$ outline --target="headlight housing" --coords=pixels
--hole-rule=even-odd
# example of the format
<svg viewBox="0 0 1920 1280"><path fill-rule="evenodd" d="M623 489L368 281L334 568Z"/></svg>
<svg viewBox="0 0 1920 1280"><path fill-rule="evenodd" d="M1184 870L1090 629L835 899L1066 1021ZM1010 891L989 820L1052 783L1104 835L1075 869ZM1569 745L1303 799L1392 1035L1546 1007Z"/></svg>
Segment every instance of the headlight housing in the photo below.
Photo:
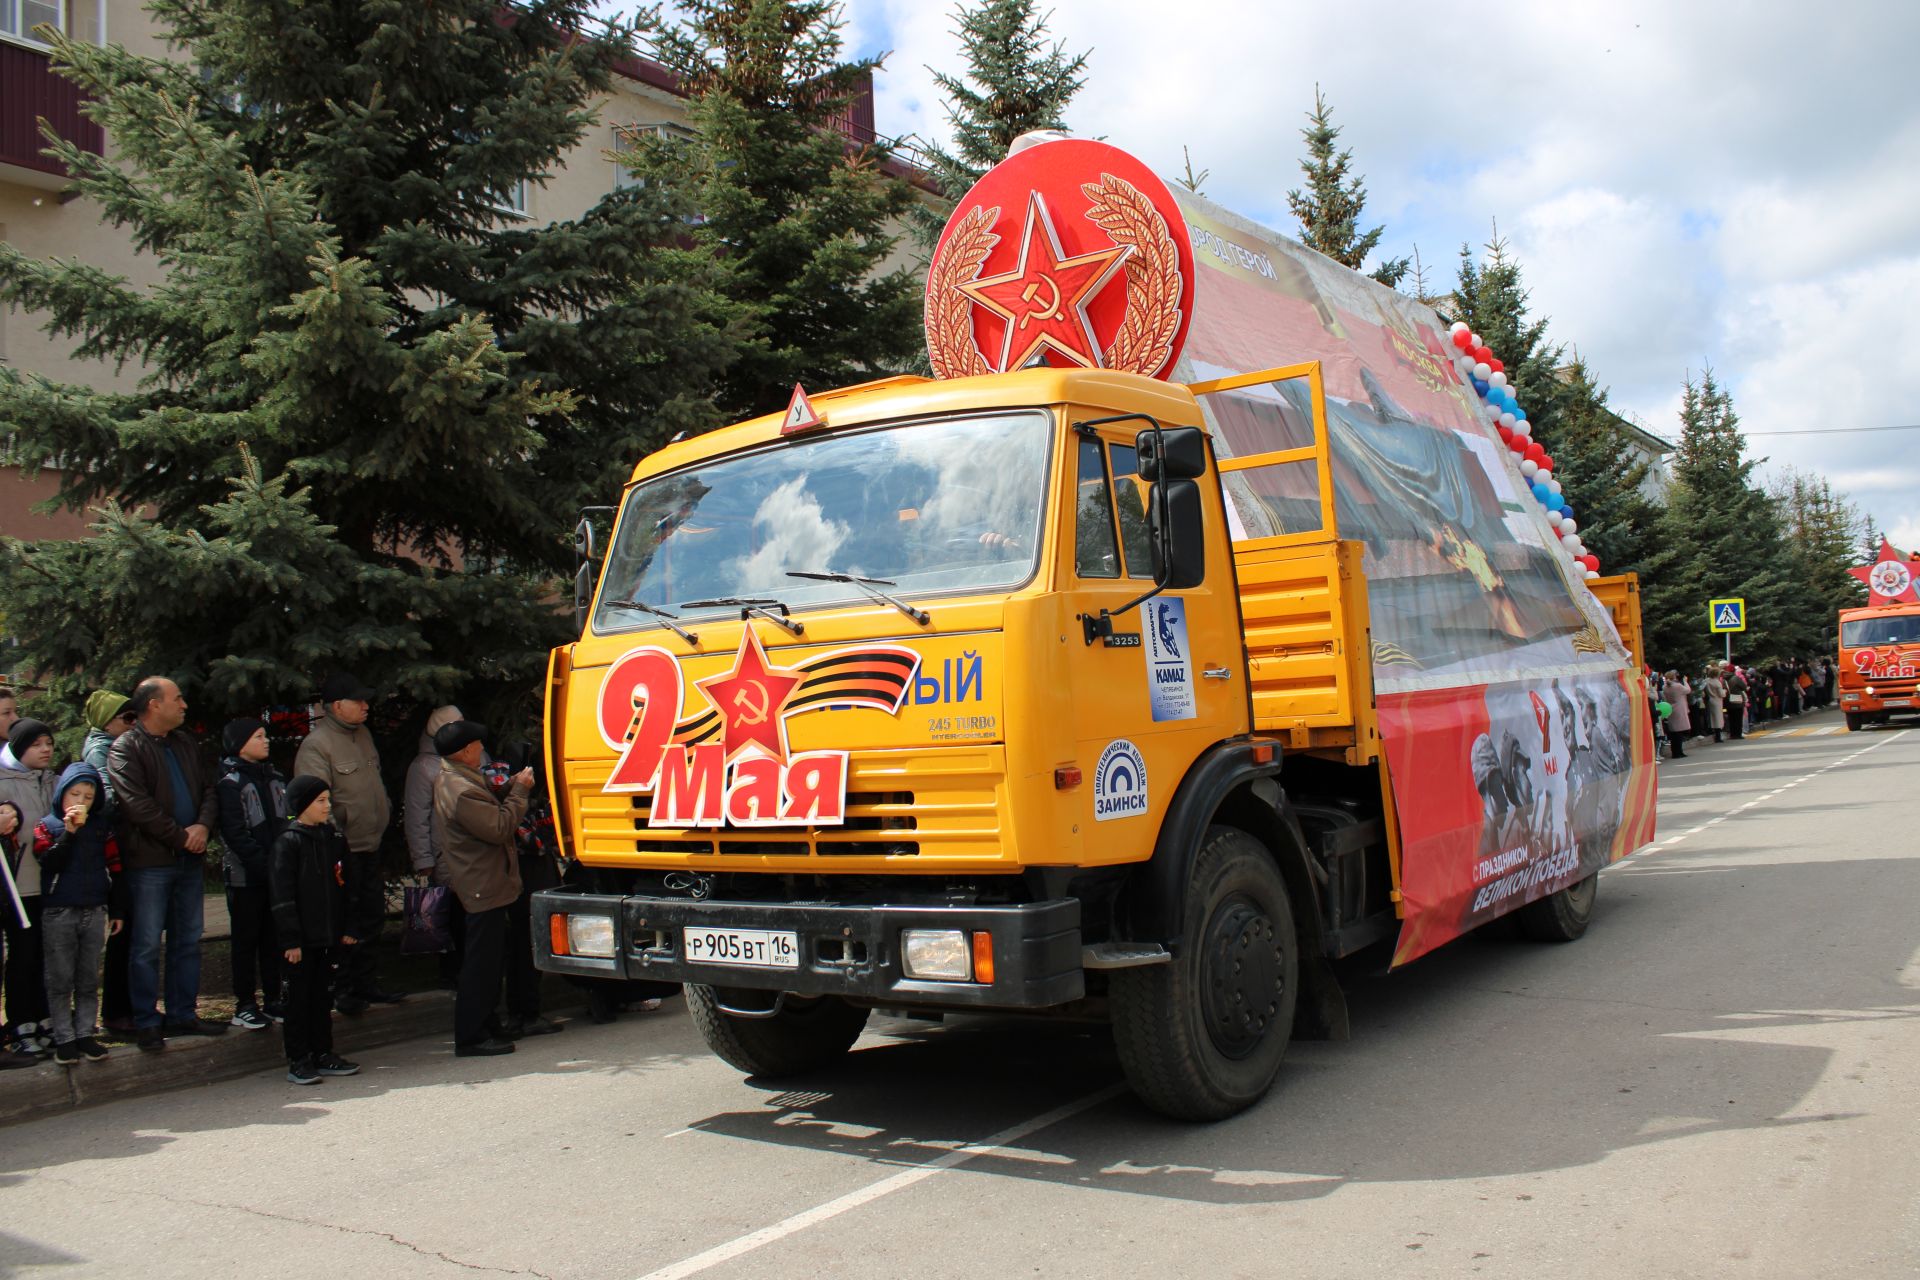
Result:
<svg viewBox="0 0 1920 1280"><path fill-rule="evenodd" d="M566 937L569 955L591 958L613 958L616 954L616 932L613 918L606 916L569 914L566 918Z"/></svg>

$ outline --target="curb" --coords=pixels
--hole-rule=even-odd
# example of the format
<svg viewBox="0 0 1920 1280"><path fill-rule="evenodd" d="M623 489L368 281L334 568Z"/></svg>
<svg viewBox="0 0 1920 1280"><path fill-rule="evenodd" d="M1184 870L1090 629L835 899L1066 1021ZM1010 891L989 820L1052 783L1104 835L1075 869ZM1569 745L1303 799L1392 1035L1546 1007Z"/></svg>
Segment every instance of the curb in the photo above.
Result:
<svg viewBox="0 0 1920 1280"><path fill-rule="evenodd" d="M235 1079L285 1064L283 1040L277 1028L259 1032L231 1028L225 1036L172 1038L160 1053L144 1052L130 1044L113 1046L110 1056L102 1062L82 1062L70 1068L49 1063L0 1075L0 1126L28 1122L111 1101ZM447 991L412 992L401 1004L376 1006L355 1017L334 1016L336 1050L347 1054L437 1033L451 1040L453 996Z"/></svg>

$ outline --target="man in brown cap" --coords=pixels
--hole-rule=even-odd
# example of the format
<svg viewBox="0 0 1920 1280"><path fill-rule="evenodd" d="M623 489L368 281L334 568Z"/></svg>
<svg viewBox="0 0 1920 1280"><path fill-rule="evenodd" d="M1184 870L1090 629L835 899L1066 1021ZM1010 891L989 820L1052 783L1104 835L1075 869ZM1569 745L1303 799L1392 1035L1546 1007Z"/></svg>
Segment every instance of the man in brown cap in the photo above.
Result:
<svg viewBox="0 0 1920 1280"><path fill-rule="evenodd" d="M504 975L510 909L520 896L521 882L514 836L526 812L533 781L531 768L513 775L505 797L497 797L480 772L486 728L474 721L458 720L439 728L433 742L443 762L434 790L434 822L439 835L440 870L466 914L464 951L455 1006L455 1049L459 1056L488 1056L513 1052L514 1044L498 1035L495 1013Z"/></svg>

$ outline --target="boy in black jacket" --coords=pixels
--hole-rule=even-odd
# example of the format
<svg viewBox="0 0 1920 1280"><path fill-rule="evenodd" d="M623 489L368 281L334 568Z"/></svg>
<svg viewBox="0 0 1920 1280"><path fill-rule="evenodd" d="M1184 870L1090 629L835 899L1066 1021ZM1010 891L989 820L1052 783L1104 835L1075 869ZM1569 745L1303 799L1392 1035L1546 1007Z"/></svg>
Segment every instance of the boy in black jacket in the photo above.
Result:
<svg viewBox="0 0 1920 1280"><path fill-rule="evenodd" d="M275 839L286 826L285 781L270 763L266 725L257 719L233 719L221 734L226 755L217 789L220 828L225 851L223 866L231 928L231 966L237 1004L231 1025L262 1031L280 1019L280 949L276 944L269 880L269 855ZM256 990L264 994L264 1011L255 998Z"/></svg>
<svg viewBox="0 0 1920 1280"><path fill-rule="evenodd" d="M348 932L346 876L347 849L343 838L330 822L331 806L326 782L303 774L287 785L285 793L291 824L275 838L270 857L271 907L286 966L287 986L283 1031L290 1066L287 1079L297 1085L317 1084L321 1076L349 1076L360 1068L332 1052L331 951L357 944Z"/></svg>
<svg viewBox="0 0 1920 1280"><path fill-rule="evenodd" d="M56 781L53 808L34 827L32 848L39 865L42 888L44 979L57 1064L71 1068L83 1057L95 1062L108 1056L108 1051L95 1037L101 960L107 936L124 928L126 889L119 876L119 848L110 824L91 812L103 793L99 772L83 762L70 765Z"/></svg>

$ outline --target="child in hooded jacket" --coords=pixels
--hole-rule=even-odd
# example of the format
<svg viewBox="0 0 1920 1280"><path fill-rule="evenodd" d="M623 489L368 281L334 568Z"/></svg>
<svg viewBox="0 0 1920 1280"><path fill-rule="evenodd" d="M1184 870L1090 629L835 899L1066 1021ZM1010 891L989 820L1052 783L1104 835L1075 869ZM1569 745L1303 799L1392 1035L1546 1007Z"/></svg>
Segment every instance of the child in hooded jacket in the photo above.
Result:
<svg viewBox="0 0 1920 1280"><path fill-rule="evenodd" d="M72 1067L83 1057L95 1062L108 1056L108 1050L95 1038L101 963L107 937L123 929L126 915L125 887L121 882L118 843L110 824L95 810L103 795L102 777L94 767L81 761L66 767L56 782L53 808L34 826L31 851L38 862L42 889L44 976L56 1064Z"/></svg>
<svg viewBox="0 0 1920 1280"><path fill-rule="evenodd" d="M285 780L270 762L267 726L258 719L235 719L225 726L222 737L225 755L217 788L220 830L225 851L223 867L232 933L230 954L237 1009L230 1024L250 1030L265 1030L281 1017L281 948L276 943L269 879L270 850L286 824ZM257 1003L256 991L265 999Z"/></svg>
<svg viewBox="0 0 1920 1280"><path fill-rule="evenodd" d="M287 974L283 1032L289 1064L288 1082L300 1085L317 1085L322 1076L352 1076L360 1067L333 1053L331 1018L331 962L357 943L349 931L347 879L348 850L344 839L330 821L331 808L328 784L317 776L296 776L284 789L288 815L293 819L273 842L269 865L272 911Z"/></svg>

